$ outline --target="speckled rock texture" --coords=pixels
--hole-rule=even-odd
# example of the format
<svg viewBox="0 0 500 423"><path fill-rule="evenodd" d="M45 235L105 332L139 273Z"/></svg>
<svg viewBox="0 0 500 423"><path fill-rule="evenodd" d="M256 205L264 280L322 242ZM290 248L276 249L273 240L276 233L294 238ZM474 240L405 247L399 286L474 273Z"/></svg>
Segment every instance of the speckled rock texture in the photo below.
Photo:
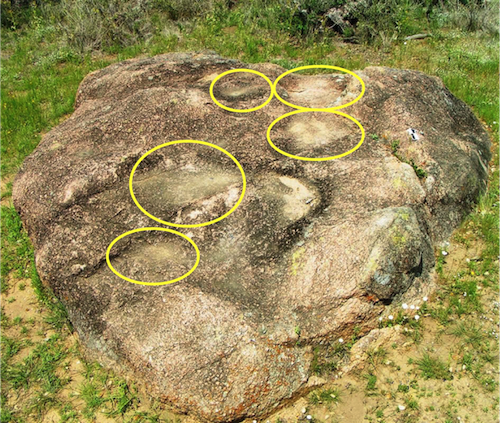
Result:
<svg viewBox="0 0 500 423"><path fill-rule="evenodd" d="M281 155L266 142L266 130L274 119L293 110L274 98L266 107L251 113L233 113L216 106L209 96L209 85L218 74L233 68L254 68L274 80L285 70L274 64L248 65L210 53L174 54L121 62L87 75L79 87L74 115L45 135L36 150L27 158L14 183L14 203L34 245L38 273L63 302L87 351L109 366L129 372L146 383L150 393L197 418L217 423L261 416L309 388L312 347L350 337L356 325L364 335L377 325L377 319L392 302L409 301L429 290L433 280L434 246L446 239L470 209L485 185L490 154L488 136L469 108L449 92L439 79L414 71L374 67L354 71L366 82L366 94L359 102L342 110L362 123L368 136L360 148L344 158L321 162L300 161ZM165 142L188 139L210 142L227 150L241 163L247 175L247 190L241 205L229 217L211 226L177 229L197 242L202 257L199 266L188 278L174 284L158 286L133 285L112 273L104 260L107 247L118 235L136 228L163 226L143 214L132 201L128 188L129 175L136 161L147 151ZM218 150L202 145L184 144L160 148L141 163L134 178L134 190L141 205L152 214L169 222L189 224L208 221L224 214L236 203L242 187L241 175L233 162ZM196 254L186 240L168 233L141 232L120 240L111 250L112 265L126 276L143 281L162 281L179 276L193 266ZM309 157L333 156L353 148L361 138L359 128L346 118L330 113L309 111L281 120L271 131L275 145L293 154ZM306 107L331 107L348 102L360 93L360 85L351 75L341 74L289 75L281 80L277 91L288 101ZM261 104L271 92L267 83L256 75L240 73L226 76L215 85L215 98L232 108L245 109ZM410 138L409 128L415 129L418 140Z"/></svg>

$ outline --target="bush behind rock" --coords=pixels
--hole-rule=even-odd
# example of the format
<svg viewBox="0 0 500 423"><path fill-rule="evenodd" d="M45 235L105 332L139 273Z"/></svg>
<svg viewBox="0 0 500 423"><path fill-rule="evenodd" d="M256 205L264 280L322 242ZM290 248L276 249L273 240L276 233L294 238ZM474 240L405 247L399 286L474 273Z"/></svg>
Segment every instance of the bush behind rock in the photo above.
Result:
<svg viewBox="0 0 500 423"><path fill-rule="evenodd" d="M340 34L350 41L386 44L403 37L445 26L470 31L483 31L493 35L498 33L498 0L335 0L172 0L64 0L40 1L2 0L2 26L15 29L27 25L40 27L47 25L55 27L65 43L80 53L124 47L147 41L162 31L168 21L179 21L203 19L199 24L216 23L216 27L231 26L232 21L244 21L246 28L263 27L296 37L305 37L320 33L327 35Z"/></svg>
<svg viewBox="0 0 500 423"><path fill-rule="evenodd" d="M63 0L55 7L51 7L54 15L60 14L60 28L69 45L81 52L92 50L98 50L116 45L125 46L133 44L146 38L152 34L151 25L147 15L150 6L146 0L128 0L124 1L116 0Z"/></svg>
<svg viewBox="0 0 500 423"><path fill-rule="evenodd" d="M498 26L499 12L499 0L487 1L469 1L449 0L448 7L440 9L436 14L435 18L437 23L442 26L450 26L456 28L462 28L472 32L477 31L483 31L489 34L498 36L499 30Z"/></svg>

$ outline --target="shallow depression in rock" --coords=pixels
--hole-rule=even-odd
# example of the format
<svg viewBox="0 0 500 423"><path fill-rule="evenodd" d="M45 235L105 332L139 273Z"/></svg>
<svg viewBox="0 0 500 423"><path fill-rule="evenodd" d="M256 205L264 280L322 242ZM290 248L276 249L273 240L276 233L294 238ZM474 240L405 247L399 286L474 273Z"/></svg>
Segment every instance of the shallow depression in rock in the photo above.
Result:
<svg viewBox="0 0 500 423"><path fill-rule="evenodd" d="M160 149L148 156L148 162L141 163L133 179L133 190L139 204L149 213L160 219L170 222L185 224L196 224L212 220L227 213L236 203L241 193L242 181L242 175L234 163L222 153L209 147L192 144L186 144L182 146L173 145Z"/></svg>
<svg viewBox="0 0 500 423"><path fill-rule="evenodd" d="M196 253L186 240L174 234L168 234L157 231L148 231L128 235L116 243L111 250L111 262L113 266L121 275L140 282L162 282L171 280L182 276L192 268L196 260ZM113 258L113 254L119 255Z"/></svg>
<svg viewBox="0 0 500 423"><path fill-rule="evenodd" d="M299 71L281 78L277 85L277 90L286 89L286 96L285 100L300 107L315 108L325 108L337 106L346 88L352 77L350 75L341 73L335 73L324 75L305 75L299 74L303 71Z"/></svg>
<svg viewBox="0 0 500 423"><path fill-rule="evenodd" d="M355 123L344 117L335 113L323 112L304 112L285 117L279 121L272 127L270 135L271 139L275 146L284 151L291 154L302 157L330 157L345 153L356 147L361 138L361 133L359 128Z"/></svg>
<svg viewBox="0 0 500 423"><path fill-rule="evenodd" d="M269 84L260 76L246 72L237 72L239 73L229 74L224 76L215 83L213 90L215 98L222 104L231 108L241 110L250 109L259 106L267 100L271 91Z"/></svg>

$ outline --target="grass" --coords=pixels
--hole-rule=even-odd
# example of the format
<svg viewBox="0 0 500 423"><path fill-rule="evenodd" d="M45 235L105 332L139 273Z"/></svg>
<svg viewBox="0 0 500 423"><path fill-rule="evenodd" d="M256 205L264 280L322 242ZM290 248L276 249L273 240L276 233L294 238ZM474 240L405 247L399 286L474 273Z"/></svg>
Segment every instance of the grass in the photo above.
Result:
<svg viewBox="0 0 500 423"><path fill-rule="evenodd" d="M407 385L400 384L397 389L398 392L401 392L405 393L409 392L410 387Z"/></svg>
<svg viewBox="0 0 500 423"><path fill-rule="evenodd" d="M368 361L368 364L374 369L387 358L388 354L385 348L381 347L373 349L370 349L366 352Z"/></svg>
<svg viewBox="0 0 500 423"><path fill-rule="evenodd" d="M13 30L2 28L2 81L1 102L2 118L1 170L5 188L1 194L6 201L11 197L12 179L25 157L33 151L43 135L71 114L78 86L85 74L130 57L147 56L176 51L212 49L222 55L250 63L269 61L288 68L311 64L329 64L356 70L372 64L419 70L440 77L453 94L465 101L488 128L492 139L498 140L498 35L482 31L465 32L450 24L425 19L420 27L403 16L402 27L395 40L388 32L382 36L377 28L371 45L348 45L329 34L313 32L322 24L315 21L316 9L308 11L315 16L305 21L296 10L281 10L276 2L253 2L231 8L217 6L188 21L172 21L170 17L181 18L184 12L180 9L157 9L151 17L151 36L122 44L104 43L97 51L79 48L62 35L53 21L45 21L40 11ZM31 414L40 417L49 409L57 409L61 421L82 421L82 413L89 421L101 413L115 419L150 422L163 421L156 409L139 410L140 399L133 386L99 367L86 366L78 393L85 406L79 411L60 395L71 382L64 375L65 362L80 355L64 344L71 329L64 307L42 283L35 269L32 245L13 206L1 205L2 291L7 304L16 301L15 295L9 293L8 279L24 279L18 289L34 290L44 310L42 329L20 316L10 318L2 312L2 392L1 422L23 422ZM484 247L476 260L470 260L457 274L446 273L446 256L437 255L437 269L440 275L440 287L432 304L423 306L421 311L439 324L445 334L455 338L456 361L477 384L479 392L492 392L498 387L497 379L485 372L496 362L497 349L495 336L483 332L484 292L496 292L498 283L498 220L499 198L498 157L496 144L489 189L480 199L474 211L454 235L456 242L467 248L480 240ZM349 359L350 348L359 338L358 332L344 342L315 348L311 371L326 378L338 372ZM419 380L441 384L454 382L447 363L428 350L409 366ZM394 412L400 421L419 421L415 414L423 412L411 381L394 377L396 384L388 392L407 406L405 412ZM386 349L368 351L369 365L362 383L370 396L385 388L377 368L388 356ZM425 329L423 322L413 320L399 310L392 321L382 322L381 327L400 325L409 331L402 332L423 348ZM340 391L332 388L312 392L308 398L312 405L332 405L340 399ZM432 30L433 37L421 41L403 43L401 35L417 29ZM18 411L9 406L7 392L15 389L26 392L28 399ZM457 421L452 407L439 413L440 421ZM417 165L407 160L421 179L426 176ZM390 419L389 413L379 409L376 417ZM399 143L394 141L391 146L394 154L399 154ZM30 341L37 333L45 338L39 342ZM360 29L370 37L370 27ZM375 141L384 135L370 134ZM399 345L394 345L390 352L397 353ZM47 331L55 333L45 341ZM21 353L27 354L23 360L18 359ZM495 410L495 403L486 409Z"/></svg>
<svg viewBox="0 0 500 423"><path fill-rule="evenodd" d="M353 332L348 340L338 340L325 345L316 345L313 350L313 358L311 362L311 370L314 374L319 375L331 374L336 371L348 360L349 352L352 347L360 337L360 326L354 326Z"/></svg>
<svg viewBox="0 0 500 423"><path fill-rule="evenodd" d="M377 376L372 373L367 373L363 376L366 380L367 382L366 384L366 388L364 388L368 391L375 391L376 389L377 380Z"/></svg>
<svg viewBox="0 0 500 423"><path fill-rule="evenodd" d="M329 389L321 390L312 392L309 397L309 402L313 405L324 404L328 405L331 404L335 404L341 401L341 394L339 390L331 388Z"/></svg>
<svg viewBox="0 0 500 423"><path fill-rule="evenodd" d="M62 421L81 421L81 416L88 420L93 420L99 412L110 418L123 419L126 414L132 421L157 422L164 421L153 409L151 412L138 410L139 401L133 385L105 370L95 363L86 364L83 374L85 376L79 387L73 384L71 389L77 391L76 395L85 405L78 411L74 410L72 404L62 395L62 390L72 383L71 377L64 376L70 360L82 359L76 346L67 346L67 334L60 331L40 342L33 344L26 335L22 340L2 335L2 354L1 373L3 386L9 386L10 390L5 392L16 392L21 398L25 398L21 412L12 410L7 406L2 406L2 422L13 422L24 421L23 416L35 416L40 420L48 409L57 410ZM12 361L20 351L31 346L31 352L21 361ZM17 323L5 321L2 327L4 329L15 327ZM6 402L4 395L1 402Z"/></svg>
<svg viewBox="0 0 500 423"><path fill-rule="evenodd" d="M489 343L482 330L473 322L460 322L455 325L451 333L462 340L464 344L469 345L473 349L477 351L484 350Z"/></svg>
<svg viewBox="0 0 500 423"><path fill-rule="evenodd" d="M57 329L60 329L67 325L70 330L72 325L68 319L67 311L61 302L54 295L52 291L42 283L33 261L31 271L31 276L32 288L40 302L42 304L50 311L45 318L45 321Z"/></svg>
<svg viewBox="0 0 500 423"><path fill-rule="evenodd" d="M418 410L419 408L418 401L414 399L414 398L410 396L411 397L406 398L405 402L408 409L413 410Z"/></svg>
<svg viewBox="0 0 500 423"><path fill-rule="evenodd" d="M415 316L419 317L427 312L427 308L426 303L424 303L421 310L410 311L398 309L396 316L392 315L393 318L379 321L379 328L388 327L392 327L396 325L404 327L403 334L408 337L418 344L423 338L423 334L422 332L423 328L421 320L416 320Z"/></svg>
<svg viewBox="0 0 500 423"><path fill-rule="evenodd" d="M85 407L82 414L89 419L93 419L97 410L101 405L105 403L105 399L101 397L100 392L97 388L96 384L92 382L87 382L83 384L80 394L85 404Z"/></svg>
<svg viewBox="0 0 500 423"><path fill-rule="evenodd" d="M425 353L422 358L416 361L416 363L424 379L433 379L448 380L452 378L449 372L446 364L442 360L437 357L433 357L427 353Z"/></svg>
<svg viewBox="0 0 500 423"><path fill-rule="evenodd" d="M124 379L118 378L107 372L97 363L85 363L85 378L80 390L80 397L84 402L84 408L81 413L88 419L94 419L98 411L108 417L120 417L125 415L128 411L132 411L135 407L137 402L137 397L134 385L128 384ZM154 419L154 415L140 411L146 422L148 416Z"/></svg>
<svg viewBox="0 0 500 423"><path fill-rule="evenodd" d="M2 293L9 287L6 281L6 277L11 271L17 278L22 278L29 277L32 257L32 250L29 239L22 226L21 219L13 207L7 207L1 206L1 239L2 257L1 264L2 286Z"/></svg>
<svg viewBox="0 0 500 423"><path fill-rule="evenodd" d="M59 123L61 119L72 112L77 88L84 76L91 71L100 68L104 63L79 58L61 57L53 63L49 63L43 60L57 52L57 45L51 44L44 48L40 48L40 43L29 37L22 37L18 42L14 34L8 34L4 39L4 50L13 48L12 55L8 61L4 61L3 66L2 80L4 88L1 96L3 133L1 148L1 154L7 160L2 160L1 168L3 176L15 173L26 156L31 153L41 139L41 134Z"/></svg>
<svg viewBox="0 0 500 423"><path fill-rule="evenodd" d="M56 395L70 380L57 376L56 371L61 363L67 355L67 351L60 342L60 336L56 334L46 341L37 345L33 350L22 362L13 364L9 361L15 354L12 345L12 341L8 342L2 341L2 346L11 344L7 351L2 351L2 383L7 384L17 391L22 392L30 391L30 399L26 405L26 411L27 413L41 417L47 409L57 403ZM15 346L19 349L19 343Z"/></svg>

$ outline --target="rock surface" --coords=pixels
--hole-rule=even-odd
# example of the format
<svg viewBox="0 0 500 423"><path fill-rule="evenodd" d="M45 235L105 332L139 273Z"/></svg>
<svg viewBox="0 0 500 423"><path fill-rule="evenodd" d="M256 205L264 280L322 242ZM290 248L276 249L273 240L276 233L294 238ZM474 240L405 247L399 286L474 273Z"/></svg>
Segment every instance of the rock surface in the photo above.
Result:
<svg viewBox="0 0 500 423"><path fill-rule="evenodd" d="M104 363L144 379L151 393L198 417L213 422L231 421L265 414L308 387L313 346L349 337L357 325L364 334L376 326L378 317L391 302L408 301L430 289L434 264L433 246L447 238L485 187L489 156L489 138L469 108L450 93L437 78L414 71L372 67L356 72L366 82L366 94L359 102L341 111L354 117L365 127L367 138L355 153L333 161L307 162L285 157L268 146L265 133L272 120L292 110L274 98L267 106L253 113L233 113L217 107L208 95L211 81L219 74L234 67L259 70L273 80L285 70L272 64L248 65L205 53L166 55L118 63L88 75L79 88L74 115L45 135L37 149L26 160L14 183L13 200L33 243L39 275L64 303L86 349ZM211 226L177 229L194 240L202 252L199 267L187 278L172 285L148 286L129 283L112 273L104 261L107 247L117 236L133 229L161 225L143 214L132 201L127 182L135 162L151 148L172 140L201 140L216 144L234 155L246 172L247 190L241 205L229 217ZM150 213L166 221L187 224L209 221L227 212L237 201L243 183L236 165L221 152L203 145L185 144L160 148L141 163L133 180L137 199ZM193 266L196 255L185 239L161 232L142 232L120 240L111 251L112 265L126 276L143 281L161 281L179 276ZM332 113L309 112L281 120L272 130L273 143L291 153L309 157L324 157L345 152L357 144L361 135L355 123ZM281 80L277 91L290 102L307 107L328 107L346 103L360 94L360 84L349 75L291 75ZM241 73L226 76L215 85L216 98L232 108L245 109L261 104L269 95L269 85L257 76ZM418 140L411 139L407 129L417 129Z"/></svg>

